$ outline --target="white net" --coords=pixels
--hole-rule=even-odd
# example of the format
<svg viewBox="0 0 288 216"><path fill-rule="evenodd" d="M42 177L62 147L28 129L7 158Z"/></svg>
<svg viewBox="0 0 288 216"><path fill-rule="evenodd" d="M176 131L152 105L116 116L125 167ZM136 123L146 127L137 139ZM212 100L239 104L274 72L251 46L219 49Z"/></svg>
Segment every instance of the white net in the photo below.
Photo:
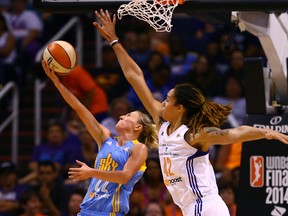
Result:
<svg viewBox="0 0 288 216"><path fill-rule="evenodd" d="M146 22L158 32L170 32L172 27L171 22L174 10L178 5L178 0L155 0L151 1L143 0L133 0L127 4L124 4L120 6L117 12L119 20L123 16L130 15L135 17Z"/></svg>

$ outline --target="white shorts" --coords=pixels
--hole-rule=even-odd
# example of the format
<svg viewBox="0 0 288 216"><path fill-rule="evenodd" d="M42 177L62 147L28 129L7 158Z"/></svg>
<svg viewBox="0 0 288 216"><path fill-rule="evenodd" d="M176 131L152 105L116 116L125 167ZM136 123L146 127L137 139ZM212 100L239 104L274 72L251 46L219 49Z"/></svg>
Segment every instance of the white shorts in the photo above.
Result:
<svg viewBox="0 0 288 216"><path fill-rule="evenodd" d="M198 199L186 209L182 209L183 215L184 216L230 216L228 208L222 198L218 195L211 195Z"/></svg>

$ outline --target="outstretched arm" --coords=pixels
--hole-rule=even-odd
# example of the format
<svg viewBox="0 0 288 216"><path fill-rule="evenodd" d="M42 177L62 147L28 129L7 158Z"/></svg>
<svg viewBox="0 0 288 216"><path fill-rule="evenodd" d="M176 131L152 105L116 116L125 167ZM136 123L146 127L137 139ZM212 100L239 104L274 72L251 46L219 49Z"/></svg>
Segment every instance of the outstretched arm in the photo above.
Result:
<svg viewBox="0 0 288 216"><path fill-rule="evenodd" d="M67 103L73 108L87 128L87 129L97 143L99 147L102 145L103 141L107 139L109 136L109 131L99 123L88 109L70 92L60 81L58 77L55 73L53 69L50 69L46 61L42 60L42 66L46 74L52 81Z"/></svg>
<svg viewBox="0 0 288 216"><path fill-rule="evenodd" d="M240 127L229 129L220 130L216 128L207 128L202 132L196 135L194 140L192 137L192 133L190 136L191 140L191 145L193 145L200 142L201 148L202 146L204 150L208 150L209 147L214 144L218 144L225 145L238 142L243 142L262 139L267 139L271 140L273 139L277 140L286 144L288 144L288 136L270 129L265 129L257 128L249 126L240 126Z"/></svg>
<svg viewBox="0 0 288 216"><path fill-rule="evenodd" d="M132 58L128 54L120 43L116 43L112 46L115 52L123 72L127 80L132 86L141 100L143 104L149 113L152 117L156 125L158 125L161 114L162 106L160 102L155 99L152 94L145 81L142 70L140 68ZM102 36L110 43L118 39L118 38L115 32L116 19L116 15L114 13L112 21L109 13L106 9L105 13L101 8L100 13L96 11L95 13L101 24L97 23L98 22L93 22L93 24L99 31Z"/></svg>
<svg viewBox="0 0 288 216"><path fill-rule="evenodd" d="M140 170L141 166L145 163L148 153L147 147L143 144L137 144L133 148L132 147L131 154L124 167L123 170L115 171L106 171L92 168L88 167L85 163L78 161L76 162L82 167L78 168L70 168L68 173L70 178L76 181L82 180L94 177L105 181L113 182L121 184L125 184Z"/></svg>

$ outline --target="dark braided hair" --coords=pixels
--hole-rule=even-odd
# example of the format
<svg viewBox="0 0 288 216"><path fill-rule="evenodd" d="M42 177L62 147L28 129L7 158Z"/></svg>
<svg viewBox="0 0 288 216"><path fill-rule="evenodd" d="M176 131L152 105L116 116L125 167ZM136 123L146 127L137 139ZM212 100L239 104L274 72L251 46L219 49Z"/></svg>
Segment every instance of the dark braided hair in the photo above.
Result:
<svg viewBox="0 0 288 216"><path fill-rule="evenodd" d="M189 83L185 83L183 84L179 84L174 87L174 96L176 100L175 105L183 105L186 110L183 119L181 123L187 125L194 134L200 131L205 127L219 127L226 121L232 110L232 104L223 105L210 101L206 100L203 94L198 88L193 85Z"/></svg>

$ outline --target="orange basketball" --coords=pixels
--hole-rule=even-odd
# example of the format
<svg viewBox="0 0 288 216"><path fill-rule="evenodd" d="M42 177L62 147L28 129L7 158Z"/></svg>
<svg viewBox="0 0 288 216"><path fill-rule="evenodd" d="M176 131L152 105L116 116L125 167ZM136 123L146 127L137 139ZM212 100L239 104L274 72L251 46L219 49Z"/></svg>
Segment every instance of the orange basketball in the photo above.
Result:
<svg viewBox="0 0 288 216"><path fill-rule="evenodd" d="M53 65L54 66L54 70L57 74L61 75L65 75L69 74L72 69L76 66L77 60L77 54L73 46L69 43L65 41L58 40L48 44L43 53L43 59L46 60L51 69Z"/></svg>

